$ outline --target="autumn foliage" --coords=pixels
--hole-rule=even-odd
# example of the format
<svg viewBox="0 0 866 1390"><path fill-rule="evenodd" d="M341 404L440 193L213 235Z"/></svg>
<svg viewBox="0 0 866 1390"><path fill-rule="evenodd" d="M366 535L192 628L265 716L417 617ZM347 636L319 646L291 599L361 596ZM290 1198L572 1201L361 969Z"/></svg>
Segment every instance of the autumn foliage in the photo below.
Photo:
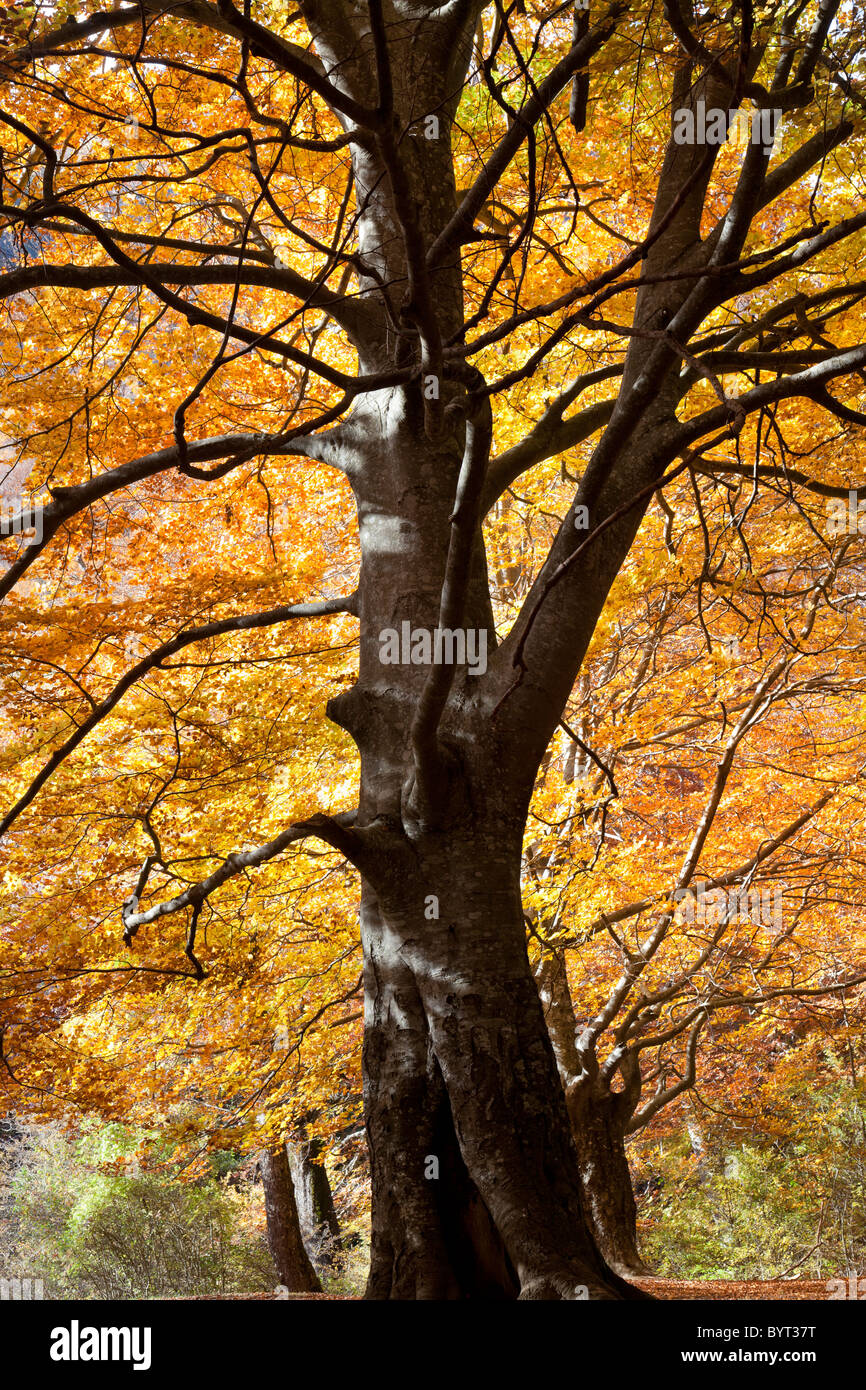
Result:
<svg viewBox="0 0 866 1390"><path fill-rule="evenodd" d="M56 509L42 544L4 539L1 620L0 1093L10 1112L44 1121L92 1114L158 1131L195 1176L216 1149L251 1154L304 1130L334 1147L360 1143L363 1016L356 871L336 847L305 838L232 874L200 903L124 931L125 916L169 900L310 816L350 812L358 779L357 749L324 708L356 679L359 625L345 610L291 620L277 610L352 593L360 579L359 523L347 479L305 451L305 441L347 411L356 392L357 230L344 127L322 98L228 25L229 6L142 6L141 21L91 26L40 54L40 38L86 19L87 5L7 5L2 19L2 497ZM741 395L865 340L862 103L821 70L826 129L854 125L753 219L741 298L721 305L703 326L701 364L685 357L682 421L727 404L729 419L656 494L612 589L536 782L524 845L523 883L530 961L563 963L576 1019L614 1093L636 1067L639 1093L630 1128L636 1175L690 1123L728 1148L741 1133L784 1144L798 1129L791 1077L815 1089L842 1081L861 1097L866 965L866 829L864 825L866 574L862 528L834 533L828 505L862 480L864 364L831 382L835 414L820 399L780 398L737 418ZM575 130L565 93L507 168L463 248L464 295L476 366L494 387L491 493L484 529L497 633L511 631L616 400L640 271L621 264L646 234L669 133L668 88L681 51L655 7L641 6L593 58L586 130ZM538 3L485 9L453 129L455 182L464 191L507 127L530 63L539 82L572 44L572 8ZM731 144L721 151L704 207L704 236L727 213L743 157ZM260 0L244 12L301 52L311 44L303 15ZM763 264L848 218L848 233L760 286ZM578 406L582 424L524 472L514 451ZM782 160L814 134L814 107L787 111L775 149ZM861 74L846 2L833 58L850 87ZM589 320L566 302L573 287L610 273ZM711 897L675 892L695 846L694 873ZM93 491L65 515L64 501L88 484ZM232 620L275 613L245 629Z"/></svg>

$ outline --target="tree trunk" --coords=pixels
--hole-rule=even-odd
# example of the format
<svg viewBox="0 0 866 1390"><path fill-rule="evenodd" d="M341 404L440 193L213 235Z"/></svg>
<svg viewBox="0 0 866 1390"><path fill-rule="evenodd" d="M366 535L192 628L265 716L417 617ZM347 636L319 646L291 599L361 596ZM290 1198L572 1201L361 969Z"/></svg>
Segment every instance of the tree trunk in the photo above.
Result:
<svg viewBox="0 0 866 1390"><path fill-rule="evenodd" d="M271 1152L262 1150L260 1159L266 1211L268 1244L281 1282L290 1292L321 1292L321 1285L307 1254L302 1238L288 1157L285 1146Z"/></svg>
<svg viewBox="0 0 866 1390"><path fill-rule="evenodd" d="M418 403L391 399L378 404L373 419L358 409L357 448L377 465L350 473L358 501L363 555L359 592L360 668L356 686L329 702L328 715L352 735L362 755L359 808L346 851L361 872L365 992L364 1087L372 1185L372 1261L367 1296L374 1299L642 1297L617 1276L597 1253L581 1200L579 1168L556 1065L529 963L520 888L523 830L538 759L525 737L501 736L493 716L494 686L481 709L466 667L455 674L455 690L442 719L435 777L422 783L412 745L413 720L430 671L419 665L382 665L379 639L383 629L437 628L448 532L463 444L459 437L424 443ZM467 600L466 626L494 637L483 555L478 539Z"/></svg>
<svg viewBox="0 0 866 1390"><path fill-rule="evenodd" d="M572 1131L578 1156L582 1199L594 1239L609 1265L621 1275L650 1273L637 1251L637 1210L625 1146L625 1127L631 1111L628 1098L621 1092L613 1092L599 1079L597 1067L585 1068L576 1047L574 1010L563 959L555 952L544 952L536 968L535 975L566 1098Z"/></svg>
<svg viewBox="0 0 866 1390"><path fill-rule="evenodd" d="M391 899L387 912L367 884L362 905L368 1019L364 1051L365 1101L372 1170L373 1246L368 1298L561 1299L627 1297L635 1292L608 1269L594 1247L582 1207L577 1161L552 1050L528 962L519 891L519 851L506 859L496 843L480 844L474 841L425 846L416 880L404 878L402 899ZM424 919L423 902L438 897L438 918Z"/></svg>
<svg viewBox="0 0 866 1390"><path fill-rule="evenodd" d="M319 1159L322 1148L321 1140L315 1139L287 1146L297 1205L300 1226L304 1241L312 1260L320 1265L331 1265L334 1256L342 1247L340 1228L326 1167Z"/></svg>
<svg viewBox="0 0 866 1390"><path fill-rule="evenodd" d="M502 716L499 709L516 678L509 654L497 651L481 524L480 491L489 460L491 412L480 373L441 346L463 336L464 303L459 244L431 252L458 207L449 129L471 50L475 8L447 5L432 24L390 10L385 33L391 59L384 89L395 116L377 139L352 145L360 256L359 295L378 330L358 345L362 371L376 373L411 364L415 374L407 384L359 395L349 420L316 441L317 457L342 469L352 486L359 517L361 573L352 608L359 620L359 667L356 685L328 702L328 716L353 737L361 756L360 799L351 832L326 831L361 873L365 998L364 1091L372 1186L372 1257L367 1297L386 1299L558 1299L643 1297L611 1271L596 1249L581 1200L579 1167L559 1077L527 955L520 887L522 840L534 779L594 629L600 608L640 522L640 507L615 524L591 559L593 604L566 609L554 626L564 654L554 674L539 686L530 678ZM378 62L368 21L347 4L311 0L303 6L325 70L364 103ZM459 631L485 641L495 673L457 662L443 680L429 656L384 656L383 635L405 630ZM608 511L636 492L634 471L626 470L599 506ZM549 647L550 621L542 614L529 645ZM651 474L660 464L642 448L638 466Z"/></svg>
<svg viewBox="0 0 866 1390"><path fill-rule="evenodd" d="M626 1150L618 1093L598 1094L587 1088L584 1094L578 1093L572 1106L574 1131L580 1166L582 1192L594 1236L608 1263L624 1277L651 1273L638 1252L637 1233L637 1210Z"/></svg>
<svg viewBox="0 0 866 1390"><path fill-rule="evenodd" d="M341 1231L326 1166L315 1157L321 1147L314 1144L307 1162L312 1193L312 1207L316 1226L327 1231L333 1249L339 1249L341 1245Z"/></svg>

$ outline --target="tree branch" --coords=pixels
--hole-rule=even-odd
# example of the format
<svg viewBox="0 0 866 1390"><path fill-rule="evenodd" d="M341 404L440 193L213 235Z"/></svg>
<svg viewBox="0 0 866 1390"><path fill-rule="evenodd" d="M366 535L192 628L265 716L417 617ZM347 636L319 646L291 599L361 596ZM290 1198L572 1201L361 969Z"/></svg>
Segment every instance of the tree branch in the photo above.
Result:
<svg viewBox="0 0 866 1390"><path fill-rule="evenodd" d="M259 866L278 856L291 844L311 836L321 839L351 860L356 851L356 843L352 828L357 813L353 811L335 816L317 814L304 821L294 823L272 840L250 851L236 851L227 856L220 868L203 880L173 898L138 912L138 897L134 894L124 902L122 909L124 939L128 944L141 926L193 906L195 920L204 901L223 884L246 869ZM194 943L194 934L187 947L188 953Z"/></svg>
<svg viewBox="0 0 866 1390"><path fill-rule="evenodd" d="M180 457L176 444L130 461L77 485L49 488L53 501L37 513L37 524L41 526L41 540L29 545L0 579L0 601L11 590L48 544L64 522L93 503L132 484L179 465ZM328 446L329 432L318 436L311 433L340 415L348 403L345 399L324 416L281 434L244 434L221 436L187 444L187 475L201 480L216 479L257 455L282 455L295 453L338 468L336 452ZM226 463L206 473L192 464L227 458Z"/></svg>
<svg viewBox="0 0 866 1390"><path fill-rule="evenodd" d="M616 22L625 11L625 5L616 0L602 20L561 59L527 99L517 113L517 117L487 160L484 167L451 219L428 250L428 264L434 266L462 242L471 231L474 219L520 148L553 101L574 75L613 34Z"/></svg>
<svg viewBox="0 0 866 1390"><path fill-rule="evenodd" d="M117 705L129 689L150 671L156 669L169 657L191 644L231 632L257 629L278 624L293 618L319 617L342 612L353 613L357 610L353 596L326 599L320 602L286 605L259 613L220 620L183 631L157 648L133 666L67 740L58 748L0 823L0 838L4 835L68 756L80 745L87 736Z"/></svg>
<svg viewBox="0 0 866 1390"><path fill-rule="evenodd" d="M328 287L308 280L289 268L243 262L240 266L165 264L149 262L146 267L134 261L129 263L101 266L43 263L16 270L0 277L0 299L47 287L87 291L118 286L144 286L156 282L161 286L194 287L208 285L262 286L288 293L309 307L323 310L344 328L353 342L363 341L369 306L362 301L339 294ZM234 254L230 248L208 248L212 254ZM119 239L131 241L143 240L130 234ZM190 249L195 249L195 243L187 243Z"/></svg>
<svg viewBox="0 0 866 1390"><path fill-rule="evenodd" d="M477 538L480 499L492 433L492 416L488 398L472 399L466 422L466 438L454 509L451 516L451 535L440 599L439 630L455 630L463 624L473 551ZM436 805L436 786L440 773L437 731L456 673L456 665L442 663L432 665L419 699L412 724L410 738L414 756L417 797L424 810Z"/></svg>

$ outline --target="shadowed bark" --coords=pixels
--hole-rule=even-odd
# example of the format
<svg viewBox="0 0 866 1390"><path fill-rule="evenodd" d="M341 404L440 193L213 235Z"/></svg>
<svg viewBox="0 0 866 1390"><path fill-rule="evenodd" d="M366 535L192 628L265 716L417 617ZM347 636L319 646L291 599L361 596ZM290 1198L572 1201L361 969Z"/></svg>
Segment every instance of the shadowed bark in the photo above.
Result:
<svg viewBox="0 0 866 1390"><path fill-rule="evenodd" d="M309 1254L314 1263L330 1265L336 1253L342 1249L341 1231L326 1166L321 1159L323 1145L321 1139L303 1139L299 1142L287 1145L301 1231Z"/></svg>
<svg viewBox="0 0 866 1390"><path fill-rule="evenodd" d="M637 1249L637 1211L625 1145L626 1127L632 1112L634 1097L626 1091L612 1092L601 1080L597 1067L585 1067L576 1045L575 1014L562 955L544 951L536 968L536 979L562 1082L578 1157L582 1198L595 1241L610 1266L623 1276L649 1273Z"/></svg>
<svg viewBox="0 0 866 1390"><path fill-rule="evenodd" d="M321 1292L321 1285L308 1256L302 1238L289 1161L285 1146L272 1151L263 1150L259 1156L264 1191L268 1245L281 1282L289 1292Z"/></svg>

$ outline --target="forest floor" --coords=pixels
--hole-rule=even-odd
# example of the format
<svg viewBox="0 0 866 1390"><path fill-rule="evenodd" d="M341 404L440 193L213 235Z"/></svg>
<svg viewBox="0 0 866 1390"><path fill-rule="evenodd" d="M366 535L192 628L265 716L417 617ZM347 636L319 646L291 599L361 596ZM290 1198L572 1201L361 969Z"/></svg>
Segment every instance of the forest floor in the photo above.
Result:
<svg viewBox="0 0 866 1390"><path fill-rule="evenodd" d="M751 1281L703 1280L673 1280L654 1277L648 1277L633 1280L637 1285L657 1298L665 1300L826 1300L829 1296L826 1280L786 1279Z"/></svg>
<svg viewBox="0 0 866 1390"><path fill-rule="evenodd" d="M827 1281L798 1279L755 1281L693 1280L674 1280L647 1276L632 1282L661 1300L713 1300L736 1301L769 1300L825 1300L829 1297ZM279 1299L341 1301L358 1301L350 1295L295 1293L281 1296L273 1293L255 1293L246 1295L202 1296L193 1301L229 1301L238 1300L281 1301Z"/></svg>

